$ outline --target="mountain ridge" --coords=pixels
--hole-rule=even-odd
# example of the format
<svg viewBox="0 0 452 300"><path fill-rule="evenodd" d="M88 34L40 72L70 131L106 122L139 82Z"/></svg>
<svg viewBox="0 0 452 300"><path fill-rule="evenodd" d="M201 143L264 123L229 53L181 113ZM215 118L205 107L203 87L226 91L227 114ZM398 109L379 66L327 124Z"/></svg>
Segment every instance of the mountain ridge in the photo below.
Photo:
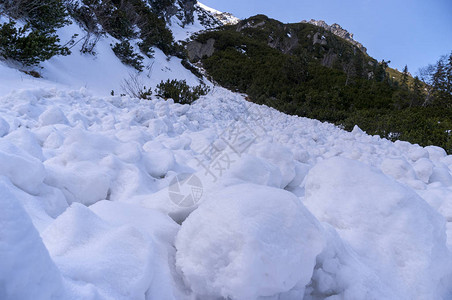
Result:
<svg viewBox="0 0 452 300"><path fill-rule="evenodd" d="M321 20L316 20L312 19L308 21L304 20L300 21L303 23L307 23L321 27L346 40L357 47L359 49L366 54L367 54L367 49L359 42L353 39L353 33L351 33L345 29L341 27L342 26L334 22L332 25L328 25L325 21Z"/></svg>

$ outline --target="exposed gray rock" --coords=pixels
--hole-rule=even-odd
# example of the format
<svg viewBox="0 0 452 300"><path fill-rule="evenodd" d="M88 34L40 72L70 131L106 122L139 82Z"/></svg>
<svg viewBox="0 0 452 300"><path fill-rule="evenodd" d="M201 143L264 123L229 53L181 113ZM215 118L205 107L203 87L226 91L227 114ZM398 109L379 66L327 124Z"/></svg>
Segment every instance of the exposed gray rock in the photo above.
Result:
<svg viewBox="0 0 452 300"><path fill-rule="evenodd" d="M237 32L241 32L243 30L247 28L256 28L264 26L266 24L265 21L260 21L262 22L257 23L253 20L250 20L246 22L240 22L238 26L237 27Z"/></svg>
<svg viewBox="0 0 452 300"><path fill-rule="evenodd" d="M193 41L187 44L186 48L188 57L191 61L197 61L201 59L206 56L207 57L209 57L213 55L214 51L214 46L215 40L211 38L204 44L196 41Z"/></svg>
<svg viewBox="0 0 452 300"><path fill-rule="evenodd" d="M182 10L180 13L179 18L182 22L182 26L189 24L194 22L194 18L195 6L198 2L194 0L179 0L179 5Z"/></svg>
<svg viewBox="0 0 452 300"><path fill-rule="evenodd" d="M297 47L299 42L299 40L295 33L289 31L282 37L275 37L272 35L269 36L267 44L271 47L279 50L285 54L291 53L291 51ZM287 31L287 28L284 27L284 31Z"/></svg>
<svg viewBox="0 0 452 300"><path fill-rule="evenodd" d="M333 67L334 63L335 62L337 58L337 54L334 53L332 49L330 49L328 53L324 56L321 63L322 63L322 65L330 68Z"/></svg>
<svg viewBox="0 0 452 300"><path fill-rule="evenodd" d="M314 35L313 40L313 44L327 45L327 42L325 36L322 35L318 32Z"/></svg>
<svg viewBox="0 0 452 300"><path fill-rule="evenodd" d="M342 28L339 24L335 23L331 25L328 25L325 21L321 20L316 20L312 19L309 21L303 20L302 23L306 23L321 27L342 38L354 45L364 53L366 53L367 49L360 43L353 39L353 34ZM316 40L314 35L314 45Z"/></svg>

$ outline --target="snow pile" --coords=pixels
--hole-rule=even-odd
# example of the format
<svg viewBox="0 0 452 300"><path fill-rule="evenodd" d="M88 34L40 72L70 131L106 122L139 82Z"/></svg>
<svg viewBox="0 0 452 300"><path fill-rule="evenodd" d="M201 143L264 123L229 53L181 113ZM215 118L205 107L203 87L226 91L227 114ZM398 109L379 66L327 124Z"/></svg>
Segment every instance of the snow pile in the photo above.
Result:
<svg viewBox="0 0 452 300"><path fill-rule="evenodd" d="M394 290L398 289L411 299L420 294L429 299L440 299L442 290L439 285L440 281L450 270L451 264L445 264L450 257L446 247L445 219L415 193L377 170L358 162L336 157L317 164L310 172L306 181L306 196L304 203L317 218L335 228L343 240L350 244L365 263L373 268L388 285L392 285Z"/></svg>
<svg viewBox="0 0 452 300"><path fill-rule="evenodd" d="M437 147L422 147L403 142L392 142L368 135L357 128L350 134L328 123L285 115L267 107L251 104L241 95L218 88L189 106L159 99L140 100L117 96L97 97L85 90L42 89L16 91L0 98L0 206L0 299L192 299L196 298L269 299L450 299L452 295L450 252L452 245L452 157Z"/></svg>
<svg viewBox="0 0 452 300"><path fill-rule="evenodd" d="M250 184L243 184L230 187L220 191L209 199L187 218L177 236L176 243L176 262L191 289L201 297L209 296L236 299L255 299L260 296L270 296L289 291L297 284L304 286L309 283L317 256L323 248L323 238L320 225L293 194L280 189L258 186Z"/></svg>
<svg viewBox="0 0 452 300"><path fill-rule="evenodd" d="M4 176L0 176L0 183L0 271L0 299L59 299L63 294L63 290L62 279L60 274L32 223L29 217L22 207L19 202L10 191L13 187Z"/></svg>

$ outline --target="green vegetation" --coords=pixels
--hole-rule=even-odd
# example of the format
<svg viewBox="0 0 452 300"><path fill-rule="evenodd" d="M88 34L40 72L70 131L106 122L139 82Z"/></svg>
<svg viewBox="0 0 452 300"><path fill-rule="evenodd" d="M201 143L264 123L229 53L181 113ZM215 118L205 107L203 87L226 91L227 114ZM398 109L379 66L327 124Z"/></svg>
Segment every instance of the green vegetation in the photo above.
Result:
<svg viewBox="0 0 452 300"><path fill-rule="evenodd" d="M158 8L151 8L147 2L142 0L107 1L105 0L83 0L79 2L74 2L69 5L69 11L71 15L88 33L96 35L103 35L103 30L121 41L135 38L139 38L143 41L139 43L140 50L147 56L152 57L153 55L152 47L157 47L163 51L166 55L177 55L181 53L179 46L175 43L171 32L166 26L165 20L159 13Z"/></svg>
<svg viewBox="0 0 452 300"><path fill-rule="evenodd" d="M17 29L15 21L9 21L11 22L0 25L0 56L6 59L11 59L21 63L26 66L35 65L42 61L48 60L55 55L69 55L69 49L59 45L59 38L54 34L37 30L30 30L29 24L18 28Z"/></svg>
<svg viewBox="0 0 452 300"><path fill-rule="evenodd" d="M57 28L59 28L69 23L67 12L63 0L0 0L0 8L3 8L6 13L11 17L15 19L21 19L28 22L28 26L36 30L47 32L52 32Z"/></svg>
<svg viewBox="0 0 452 300"><path fill-rule="evenodd" d="M116 56L120 59L122 63L132 66L140 72L142 71L144 66L143 66L142 62L144 57L134 52L132 47L128 41L124 41L120 43L116 43L114 47L112 47L112 49Z"/></svg>
<svg viewBox="0 0 452 300"><path fill-rule="evenodd" d="M165 99L173 99L175 103L187 104L191 104L193 101L198 100L200 96L205 95L209 92L210 88L203 84L194 87L190 87L185 80L169 80L169 78L166 82L162 81L156 86L155 93L159 96Z"/></svg>
<svg viewBox="0 0 452 300"><path fill-rule="evenodd" d="M59 45L59 39L56 34L56 29L61 27L69 23L67 12L61 0L19 0L15 1L9 0L0 0L0 10L7 14L12 18L19 19L26 24L23 26L18 26L16 22L10 19L8 23L0 24L0 56L6 59L14 60L27 66L31 65L35 65L42 61L49 59L55 55L69 55L69 48Z"/></svg>
<svg viewBox="0 0 452 300"><path fill-rule="evenodd" d="M350 131L355 124L370 134L376 134L392 140L399 139L426 145L434 144L442 147L452 154L452 107L451 92L444 89L431 90L429 100L424 91L425 84L418 79L409 79L408 70L401 74L399 82L387 75L388 61L377 62L346 41L311 24L283 24L259 14L234 26L227 26L216 31L199 34L195 39L203 43L212 37L215 41L215 53L210 57L202 59L203 66L214 80L225 87L248 94L251 100L257 103L266 104L286 113L332 122ZM441 70L446 70L446 61L441 64ZM437 74L431 78L442 77ZM443 79L442 87L447 80ZM444 76L447 72L441 71Z"/></svg>

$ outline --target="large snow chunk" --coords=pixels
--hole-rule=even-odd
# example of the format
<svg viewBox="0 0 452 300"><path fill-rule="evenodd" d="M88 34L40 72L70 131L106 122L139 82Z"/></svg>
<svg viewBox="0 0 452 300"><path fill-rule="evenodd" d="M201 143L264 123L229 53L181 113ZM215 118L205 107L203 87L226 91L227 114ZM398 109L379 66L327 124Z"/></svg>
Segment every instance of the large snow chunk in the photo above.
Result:
<svg viewBox="0 0 452 300"><path fill-rule="evenodd" d="M9 133L10 127L8 123L4 119L0 117L0 137L2 137Z"/></svg>
<svg viewBox="0 0 452 300"><path fill-rule="evenodd" d="M226 188L207 200L184 221L176 239L176 262L190 288L200 297L210 296L237 299L255 299L260 296L270 296L289 291L297 284L304 286L310 281L315 263L315 259L322 249L324 242L320 225L293 194L283 190L251 184L241 184Z"/></svg>
<svg viewBox="0 0 452 300"><path fill-rule="evenodd" d="M278 168L274 165L267 162L259 158L248 154L244 154L240 159L232 164L229 175L234 178L250 183L276 187L280 187L281 183L281 173Z"/></svg>
<svg viewBox="0 0 452 300"><path fill-rule="evenodd" d="M41 125L42 126L58 124L68 124L69 122L64 114L61 109L56 106L51 106L39 116L39 121Z"/></svg>
<svg viewBox="0 0 452 300"><path fill-rule="evenodd" d="M101 200L107 199L111 182L111 178L110 177L105 169L91 162L87 162L69 163L65 166L55 163L52 159L45 162L48 173L45 182L49 185L61 189L69 204L74 202L78 202L86 205L90 205Z"/></svg>
<svg viewBox="0 0 452 300"><path fill-rule="evenodd" d="M449 169L446 165L439 163L438 166L434 167L431 175L429 179L430 184L431 183L435 182L439 182L445 186L452 186L452 177L451 173Z"/></svg>
<svg viewBox="0 0 452 300"><path fill-rule="evenodd" d="M27 153L4 139L0 140L0 175L3 175L9 178L16 186L25 191L32 194L37 194L39 191L39 187L43 182L45 175L45 170L43 164L37 159L31 156Z"/></svg>
<svg viewBox="0 0 452 300"><path fill-rule="evenodd" d="M381 281L374 271L360 261L357 256L349 246L342 240L334 229L325 223L325 232L327 239L327 245L322 252L317 256L315 269L310 284L307 286L304 299L309 300L327 299L368 300L377 300L381 299L390 300L399 300L406 299L395 290L391 289Z"/></svg>
<svg viewBox="0 0 452 300"><path fill-rule="evenodd" d="M276 143L268 143L264 142L264 143L255 144L250 150L251 154L254 154L268 162L278 167L281 173L281 182L280 187L285 188L294 178L296 174L295 170L294 157L292 151L288 148Z"/></svg>
<svg viewBox="0 0 452 300"><path fill-rule="evenodd" d="M412 148L406 155L411 161L415 162L422 158L428 159L429 157L429 152L425 149L421 147L412 147Z"/></svg>
<svg viewBox="0 0 452 300"><path fill-rule="evenodd" d="M32 156L42 161L44 160L42 149L36 136L28 130L24 128L20 128L12 132L4 139L11 141L15 146L25 151Z"/></svg>
<svg viewBox="0 0 452 300"><path fill-rule="evenodd" d="M143 164L146 170L149 174L155 178L161 178L165 176L168 172L170 170L174 167L175 163L175 159L174 155L171 150L166 149L162 149L158 151L149 151L143 153Z"/></svg>
<svg viewBox="0 0 452 300"><path fill-rule="evenodd" d="M432 175L434 166L432 162L429 159L425 158L419 158L415 163L413 167L417 177L418 178L425 183L428 183L431 175Z"/></svg>
<svg viewBox="0 0 452 300"><path fill-rule="evenodd" d="M9 191L13 188L10 183L2 177L0 180L0 299L21 299L25 300L46 299L62 299L62 281L58 270L50 258L48 251L46 250L38 233L27 214L18 201Z"/></svg>
<svg viewBox="0 0 452 300"><path fill-rule="evenodd" d="M385 174L389 175L398 180L414 179L416 178L414 169L413 168L410 163L408 163L405 159L401 158L388 158L384 159L381 165L381 169Z"/></svg>
<svg viewBox="0 0 452 300"><path fill-rule="evenodd" d="M78 203L75 203L54 221L43 233L43 239L52 257L64 276L80 284L93 285L99 289L99 293L106 298L117 299L143 299L152 279L154 270L150 268L152 260L155 259L152 240L149 239L138 230L130 226L112 226L101 219L88 208Z"/></svg>
<svg viewBox="0 0 452 300"><path fill-rule="evenodd" d="M118 226L130 225L139 230L154 242L154 257L151 268L159 271L154 273L151 284L147 292L150 299L174 299L174 288L176 285L172 277L175 250L172 245L176 234L180 226L172 220L168 215L156 210L148 209L135 205L120 202L104 201L100 201L89 208L104 220L113 225ZM168 265L171 260L172 266Z"/></svg>
<svg viewBox="0 0 452 300"><path fill-rule="evenodd" d="M168 243L168 244L172 243L179 228L179 225L172 220L168 215L160 211L126 203L109 201L103 200L105 201L100 201L91 206L90 209L103 219L113 225L119 226L126 225L131 225L140 230L146 233L151 237L155 238Z"/></svg>
<svg viewBox="0 0 452 300"><path fill-rule="evenodd" d="M391 284L407 294L409 298L440 299L441 289L437 285L445 274L445 268L449 267L449 256L447 252L444 219L413 191L399 184L379 171L359 162L341 158L332 158L316 165L309 173L306 182L306 206L321 221L328 223L337 229L341 237L364 259L365 263L375 268L380 276L385 279L387 284Z"/></svg>
<svg viewBox="0 0 452 300"><path fill-rule="evenodd" d="M447 155L446 151L442 148L437 146L428 146L424 148L427 150L429 154L429 158L434 161L440 160L442 158L447 156Z"/></svg>

